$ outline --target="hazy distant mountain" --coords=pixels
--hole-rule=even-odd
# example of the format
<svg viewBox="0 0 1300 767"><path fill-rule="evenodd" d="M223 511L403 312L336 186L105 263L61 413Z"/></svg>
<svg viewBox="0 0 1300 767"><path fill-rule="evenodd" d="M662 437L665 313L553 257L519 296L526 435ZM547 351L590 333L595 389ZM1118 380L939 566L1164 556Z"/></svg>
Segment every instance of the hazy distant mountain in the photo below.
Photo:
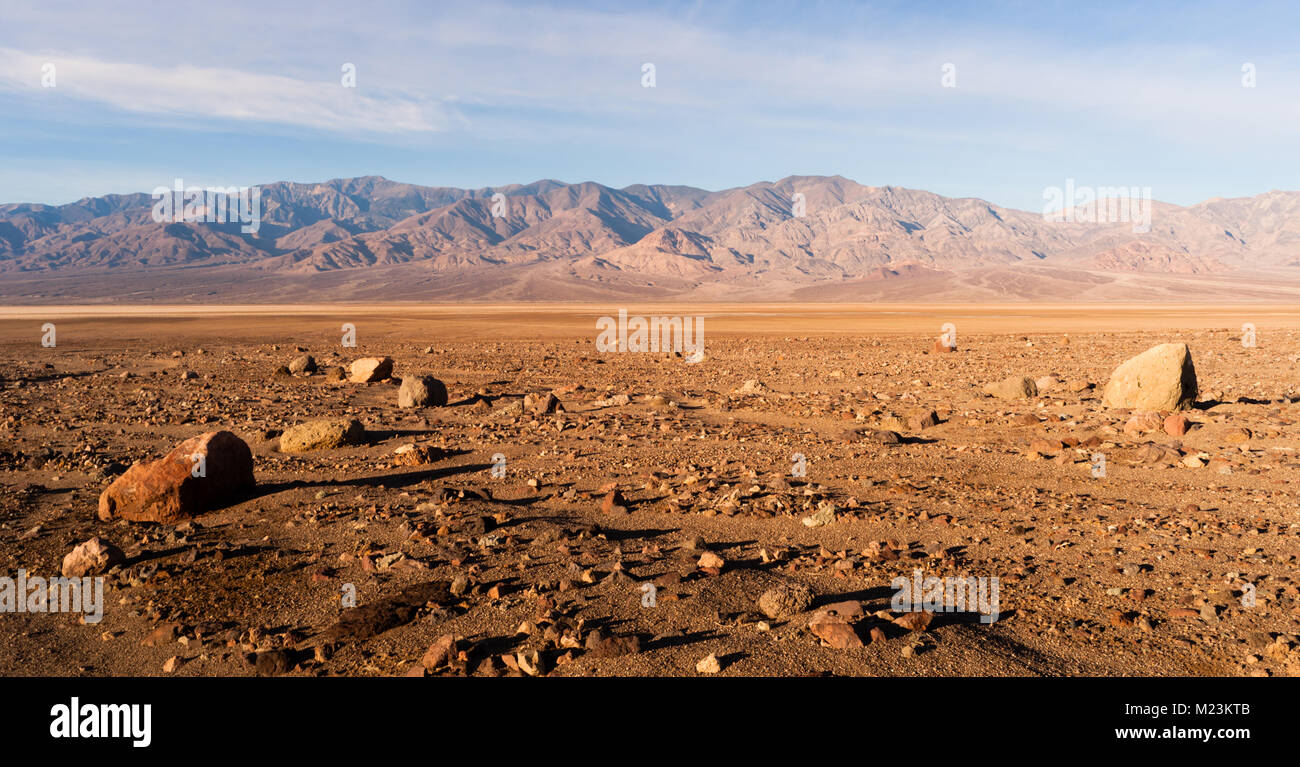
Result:
<svg viewBox="0 0 1300 767"><path fill-rule="evenodd" d="M804 298L810 300L877 300L883 298L1130 298L1204 294L1211 282L1241 297L1268 298L1300 286L1300 193L1274 191L1251 198L1207 201L1187 208L1154 202L1150 232L1134 233L1132 223L1052 223L1038 213L1003 208L975 198L954 199L919 190L863 186L842 177L794 177L716 192L682 186L638 185L616 189L593 183L568 184L554 181L473 190L418 186L367 177L312 184L281 182L263 185L261 230L246 235L238 224L154 223L149 194L114 195L58 206L14 204L0 206L0 298L13 302L64 300L342 300L362 298L548 300L612 297Z"/></svg>

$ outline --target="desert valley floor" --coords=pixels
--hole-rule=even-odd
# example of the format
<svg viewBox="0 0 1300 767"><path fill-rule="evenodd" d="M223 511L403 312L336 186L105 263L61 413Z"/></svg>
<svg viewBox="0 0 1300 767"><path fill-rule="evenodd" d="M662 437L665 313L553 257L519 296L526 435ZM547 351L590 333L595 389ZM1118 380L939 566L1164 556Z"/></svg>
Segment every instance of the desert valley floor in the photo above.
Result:
<svg viewBox="0 0 1300 767"><path fill-rule="evenodd" d="M693 365L670 353L598 353L595 320L620 306L11 307L0 310L0 573L54 575L73 546L98 535L126 552L107 577L102 623L83 623L76 614L0 614L0 675L690 675L711 654L721 675L1293 675L1300 671L1300 454L1300 308L1272 306L862 305L713 305L626 306L630 314L705 316L705 359ZM240 499L175 525L97 519L98 496L132 463L160 458L185 439L214 430L231 430L252 448L257 486ZM1185 435L1125 427L1133 413L1101 407L1101 389L1121 361L1170 340L1189 344L1201 390ZM892 578L920 569L927 576L968 575L1000 579L999 619L989 625L970 613L941 613L920 627L891 614ZM357 444L287 454L278 449L284 429L319 418L357 418L367 431ZM446 407L399 408L398 379L430 374L447 384ZM1042 380L1040 396L1012 401L985 396L982 386L1014 374ZM359 357L393 358L392 379L356 384L340 373ZM771 618L758 604L765 591L810 589L814 599ZM828 608L853 635L809 628ZM956 326L956 352L932 349L946 322ZM308 353L319 372L291 375L286 366ZM57 346L42 347L43 324L55 324ZM343 323L356 326L356 347L341 345ZM1256 345L1242 345L1245 324L1255 326ZM1095 476L1095 455L1105 455L1105 476Z"/></svg>

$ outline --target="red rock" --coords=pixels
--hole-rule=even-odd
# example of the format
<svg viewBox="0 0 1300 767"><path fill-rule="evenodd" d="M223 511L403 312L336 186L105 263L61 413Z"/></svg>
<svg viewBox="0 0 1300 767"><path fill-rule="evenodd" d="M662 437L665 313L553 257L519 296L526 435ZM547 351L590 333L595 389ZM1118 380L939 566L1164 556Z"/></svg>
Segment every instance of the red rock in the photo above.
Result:
<svg viewBox="0 0 1300 767"><path fill-rule="evenodd" d="M439 637L431 644L422 657L420 668L432 670L453 658L456 643L453 635L448 634Z"/></svg>
<svg viewBox="0 0 1300 767"><path fill-rule="evenodd" d="M611 489L604 497L602 501L601 508L602 513L607 514L627 514L626 501L618 489Z"/></svg>
<svg viewBox="0 0 1300 767"><path fill-rule="evenodd" d="M99 497L98 518L106 522L116 519L170 523L202 513L254 486L252 453L242 440L229 431L213 431L185 440L163 458L153 462L135 464L111 484ZM192 460L195 455L205 456L201 464ZM202 467L202 477L193 475Z"/></svg>
<svg viewBox="0 0 1300 767"><path fill-rule="evenodd" d="M931 353L951 353L957 350L955 346L949 346L945 344L941 338L937 338L934 343L931 349Z"/></svg>
<svg viewBox="0 0 1300 767"><path fill-rule="evenodd" d="M863 643L851 625L841 617L824 611L820 611L810 620L809 627L813 634L832 647L839 649L848 649L856 647L862 647Z"/></svg>
<svg viewBox="0 0 1300 767"><path fill-rule="evenodd" d="M914 612L908 612L892 620L895 624L909 631L924 631L932 620L934 614L924 611L918 611Z"/></svg>
<svg viewBox="0 0 1300 767"><path fill-rule="evenodd" d="M860 618L864 615L861 603L855 600L848 600L826 605L820 609L827 613L832 614L846 621L851 621Z"/></svg>
<svg viewBox="0 0 1300 767"><path fill-rule="evenodd" d="M1062 451L1064 447L1063 443L1059 440L1047 439L1039 439L1030 444L1029 450L1040 453L1044 455L1054 455Z"/></svg>
<svg viewBox="0 0 1300 767"><path fill-rule="evenodd" d="M180 630L180 624L176 623L164 623L155 628L140 644L151 647L164 646L175 641L178 637Z"/></svg>
<svg viewBox="0 0 1300 767"><path fill-rule="evenodd" d="M1185 434L1190 424L1186 416L1176 413L1168 417L1164 420L1163 427L1166 433L1172 436L1181 436Z"/></svg>

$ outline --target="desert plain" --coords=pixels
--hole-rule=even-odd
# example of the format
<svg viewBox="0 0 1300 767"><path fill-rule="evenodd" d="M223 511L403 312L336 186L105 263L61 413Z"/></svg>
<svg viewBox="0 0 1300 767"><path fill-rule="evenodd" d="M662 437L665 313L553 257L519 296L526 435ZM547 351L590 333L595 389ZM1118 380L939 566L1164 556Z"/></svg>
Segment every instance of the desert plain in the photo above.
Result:
<svg viewBox="0 0 1300 767"><path fill-rule="evenodd" d="M0 613L0 675L803 675L1294 675L1300 668L1298 425L1300 418L1300 308L1259 304L600 304L476 305L29 306L0 308L0 572L55 576L71 550L97 536L122 552L106 571L102 621L65 613ZM191 516L162 523L98 518L100 495L133 464L157 460L188 438L224 429L249 445L256 484ZM1187 343L1196 368L1197 396L1181 428L1101 401L1114 368L1161 343ZM704 360L692 364L676 353L598 352L597 318L628 314L704 318ZM922 574L998 579L997 620L972 612L937 612L920 622L892 609L892 580ZM320 419L356 419L365 431L335 446L284 452L284 431ZM399 407L400 381L430 375L446 385L446 405ZM1012 376L1034 378L1036 395L1006 399L985 394L984 385ZM358 358L392 358L392 374L363 384L347 375ZM949 324L956 351L935 348ZM45 323L55 325L56 345L42 346ZM344 324L355 327L355 346L344 345Z"/></svg>

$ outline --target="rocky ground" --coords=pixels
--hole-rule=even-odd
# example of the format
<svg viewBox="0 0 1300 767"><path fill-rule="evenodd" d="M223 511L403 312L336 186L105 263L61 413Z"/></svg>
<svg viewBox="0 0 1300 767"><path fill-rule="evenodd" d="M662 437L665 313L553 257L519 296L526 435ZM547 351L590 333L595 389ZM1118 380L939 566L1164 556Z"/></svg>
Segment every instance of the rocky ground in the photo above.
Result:
<svg viewBox="0 0 1300 767"><path fill-rule="evenodd" d="M0 614L0 675L141 675L1290 675L1300 671L1297 512L1300 331L1276 330L1248 349L1235 329L963 334L954 353L935 349L933 333L715 334L697 365L670 354L596 353L591 331L559 329L539 337L385 331L344 348L333 331L300 331L287 320L220 327L101 325L95 337L64 334L54 349L10 332L0 345L0 574L56 575L73 547L97 536L123 554L106 572L105 614L97 625L68 614ZM134 463L157 460L191 437L229 430L250 447L256 484L196 515L157 522L98 519L101 494ZM1170 340L1188 344L1201 387L1185 421L1102 406L1102 388L1120 362ZM999 616L991 625L970 612L917 617L891 610L892 578L925 575L999 578ZM446 385L447 405L399 407L400 382L429 375ZM348 380L355 359L387 356L395 365L369 384ZM1037 394L987 395L987 383L1029 377ZM336 437L322 441L295 427L321 419L344 419Z"/></svg>

